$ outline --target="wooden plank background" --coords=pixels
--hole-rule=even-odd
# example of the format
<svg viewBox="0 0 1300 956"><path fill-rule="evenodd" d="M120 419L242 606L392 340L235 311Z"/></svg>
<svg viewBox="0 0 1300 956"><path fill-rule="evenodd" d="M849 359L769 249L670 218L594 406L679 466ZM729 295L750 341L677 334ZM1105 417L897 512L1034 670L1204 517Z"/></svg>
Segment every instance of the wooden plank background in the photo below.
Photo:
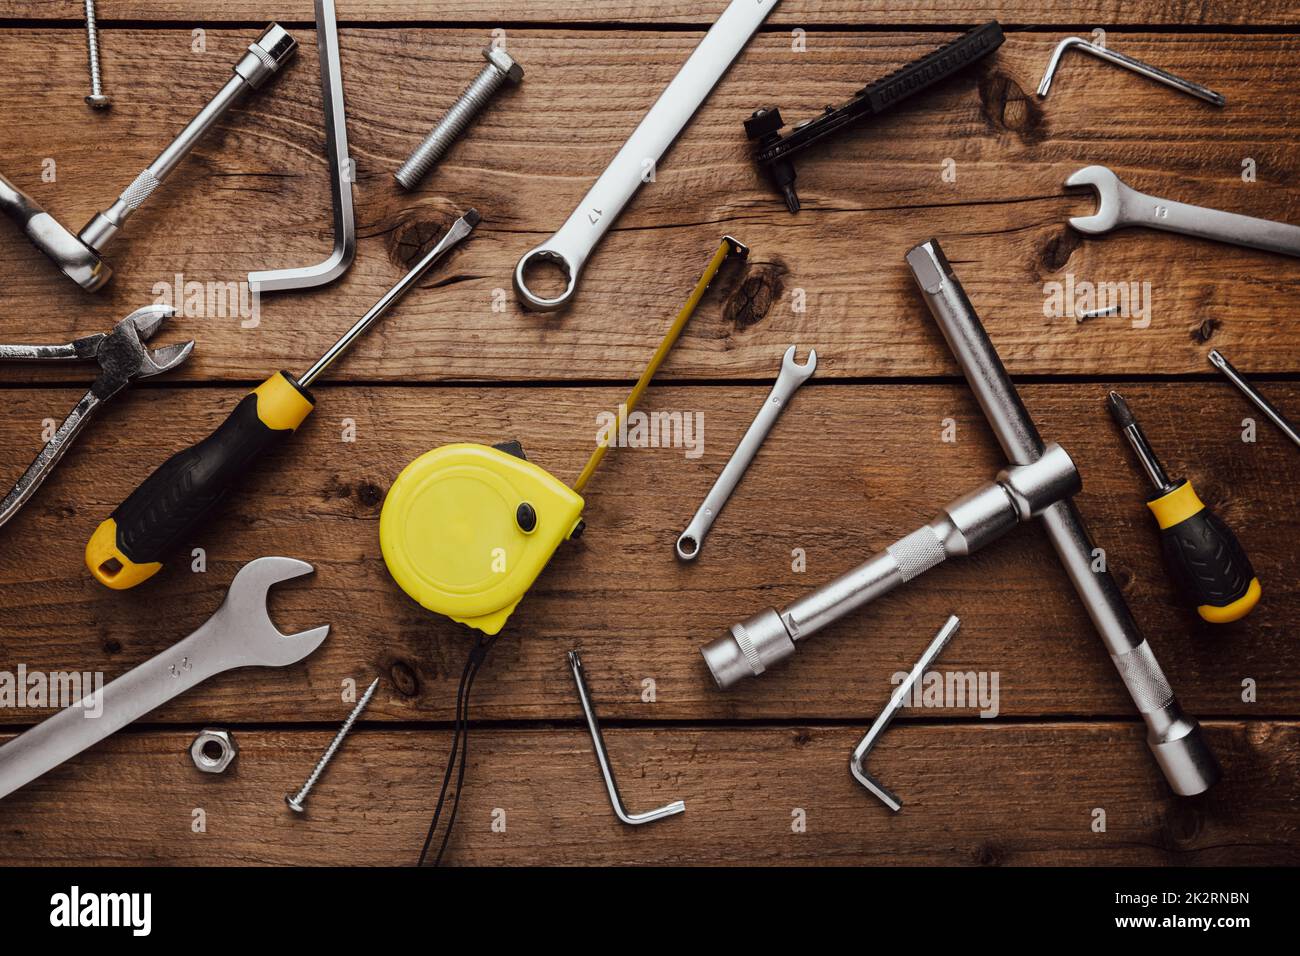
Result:
<svg viewBox="0 0 1300 956"><path fill-rule="evenodd" d="M520 609L475 687L475 749L453 862L469 864L843 863L1295 863L1300 653L1295 648L1295 449L1265 421L1243 442L1243 419L1260 418L1205 362L1218 346L1286 409L1300 409L1300 331L1289 307L1300 289L1289 259L1146 232L1083 241L1065 223L1092 203L1060 185L1073 168L1102 161L1144 191L1299 222L1295 67L1300 41L1294 4L1030 3L786 1L743 54L591 260L573 308L557 317L522 313L507 290L514 260L560 224L711 22L700 3L444 3L347 0L339 10L361 245L354 269L330 289L265 298L252 329L237 315L183 314L163 334L200 343L180 373L139 387L106 410L31 504L0 535L0 670L100 670L112 678L184 636L211 613L237 567L262 553L310 559L318 574L277 594L274 616L286 632L328 622L334 633L317 654L285 671L224 675L0 804L8 861L125 863L411 863L420 843L445 750L467 631L422 612L390 582L378 553L377 520L390 481L408 460L446 441L520 439L533 460L571 481L591 448L598 414L625 394L723 232L750 243L753 259L719 278L647 398L647 408L703 414L705 448L614 451L589 491L588 534L561 552ZM108 0L100 5L109 114L88 112L80 3L0 1L0 87L12 108L0 132L1 170L74 229L112 199L208 98L265 21L294 26L299 62L229 115L127 226L109 255L116 278L94 297L74 289L11 228L0 229L6 341L59 341L96 331L182 282L239 281L249 270L317 261L328 250L330 221L310 3L234 0L211 22L182 0ZM787 603L904 534L1000 469L1000 454L901 262L907 247L939 237L1045 435L1068 447L1085 476L1079 503L1186 709L1204 720L1227 777L1202 799L1173 798L1147 754L1132 706L1040 530L1026 527L978 556L941 568L809 641L787 665L726 694L713 688L697 648L762 607ZM110 595L86 576L80 552L93 527L166 455L214 428L245 387L279 367L300 371L387 288L456 212L474 204L486 217L475 237L380 324L318 388L319 411L202 535L207 572L176 565L139 590ZM1161 454L1242 536L1265 587L1264 603L1240 625L1211 629L1180 605L1161 564L1138 473L1102 405L1108 388L1122 388ZM791 217L750 166L739 122L756 106L776 103L795 122L990 15L1009 26L1008 42L986 65L800 161L801 214ZM906 712L871 761L907 805L892 817L850 780L845 760L903 671L951 611L966 622L941 669L999 674L999 709ZM774 432L693 566L678 566L671 545L745 429L789 343L818 348L819 371ZM527 72L414 194L398 191L390 173L479 67L478 50L498 26ZM15 478L87 385L86 368L0 367L0 486ZM685 798L686 817L627 832L609 814L564 659L581 647L627 801L635 810ZM1222 90L1230 105L1219 111L1083 56L1069 56L1047 100L1032 93L1055 42L1097 26L1111 46ZM1066 280L1151 283L1151 325L1045 317L1045 285ZM282 807L345 712L340 685L385 678L361 727L299 820ZM209 724L232 728L243 750L230 774L198 775L186 752L194 732ZM6 736L47 713L0 707ZM206 811L208 831L192 833L193 809Z"/></svg>

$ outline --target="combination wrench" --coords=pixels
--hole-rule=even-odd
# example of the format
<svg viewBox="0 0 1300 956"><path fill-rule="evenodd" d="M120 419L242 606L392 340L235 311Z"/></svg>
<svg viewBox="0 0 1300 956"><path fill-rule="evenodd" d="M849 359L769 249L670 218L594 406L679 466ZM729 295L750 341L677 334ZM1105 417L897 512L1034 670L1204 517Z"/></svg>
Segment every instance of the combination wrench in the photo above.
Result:
<svg viewBox="0 0 1300 956"><path fill-rule="evenodd" d="M0 799L6 796L212 676L225 671L249 666L280 667L299 662L317 649L330 631L328 624L290 637L281 634L268 616L267 595L271 586L314 572L311 564L286 557L271 556L254 560L238 571L219 609L190 636L0 747Z"/></svg>
<svg viewBox="0 0 1300 956"><path fill-rule="evenodd" d="M514 287L524 306L536 311L554 311L564 307L572 300L580 274L590 254L638 189L650 176L661 158L779 0L732 0L559 231L520 257L514 273ZM556 298L548 298L535 294L527 284L526 270L537 261L552 261L566 274L566 290Z"/></svg>
<svg viewBox="0 0 1300 956"><path fill-rule="evenodd" d="M1086 235L1101 235L1122 227L1141 226L1293 256L1300 256L1300 226L1246 216L1146 195L1129 187L1111 170L1104 166L1094 165L1078 170L1066 180L1067 187L1092 187L1098 198L1098 209L1092 216L1070 218L1070 226Z"/></svg>
<svg viewBox="0 0 1300 956"><path fill-rule="evenodd" d="M794 393L815 372L817 361L816 350L810 350L807 362L801 366L795 360L796 346L790 346L784 354L779 375L766 400L684 532L678 537L675 548L678 559L690 562L697 557L705 537L765 439Z"/></svg>

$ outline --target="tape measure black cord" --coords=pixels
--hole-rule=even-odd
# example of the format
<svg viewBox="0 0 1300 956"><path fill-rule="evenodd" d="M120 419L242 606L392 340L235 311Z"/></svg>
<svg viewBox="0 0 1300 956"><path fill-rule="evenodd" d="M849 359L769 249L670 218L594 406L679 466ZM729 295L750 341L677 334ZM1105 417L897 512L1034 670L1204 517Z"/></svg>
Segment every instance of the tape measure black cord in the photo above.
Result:
<svg viewBox="0 0 1300 956"><path fill-rule="evenodd" d="M446 827L434 864L440 866L455 822L466 769L469 739L469 699L477 673L498 636L479 634L476 642L471 648L458 686L455 723L452 746L438 799L417 865L423 867L439 823L451 778L455 770L457 779Z"/></svg>

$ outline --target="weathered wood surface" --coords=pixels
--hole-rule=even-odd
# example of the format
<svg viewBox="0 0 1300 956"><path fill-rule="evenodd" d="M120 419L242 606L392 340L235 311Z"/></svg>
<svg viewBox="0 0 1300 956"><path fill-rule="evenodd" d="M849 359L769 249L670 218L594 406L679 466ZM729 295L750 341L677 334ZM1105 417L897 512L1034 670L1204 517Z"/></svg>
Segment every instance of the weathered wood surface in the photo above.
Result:
<svg viewBox="0 0 1300 956"><path fill-rule="evenodd" d="M996 17L1006 24L1077 25L1142 24L1180 26L1237 25L1256 27L1300 24L1300 14L1290 0L1262 0L1249 4L1225 0L1171 3L1164 0L946 0L924 3L900 3L889 0L788 0L773 11L767 22L772 25L801 25L876 26L977 23ZM559 0L444 0L433 7L425 0L346 0L338 5L338 15L343 22L382 21L527 23L536 26L603 23L624 24L709 24L725 6L725 0L607 0L601 3L566 3ZM223 0L217 19L223 22L250 21L312 22L314 16L312 0ZM196 23L194 4L181 0L113 0L100 6L100 17L108 22L127 20ZM0 0L0 18L78 21L84 15L79 0Z"/></svg>
<svg viewBox="0 0 1300 956"><path fill-rule="evenodd" d="M611 813L585 730L573 727L476 730L463 800L447 861L470 865L681 864L1195 865L1300 863L1294 836L1300 780L1295 722L1213 722L1206 731L1233 776L1206 796L1184 800L1168 795L1134 725L1097 723L1009 725L897 726L872 754L870 769L901 795L905 808L894 815L850 778L846 760L863 729L846 727L610 729L605 734L626 803L637 812L682 798L687 812L649 827L625 828ZM0 832L7 862L37 864L311 864L412 865L424 836L449 742L444 731L383 731L365 728L355 732L312 795L304 818L288 812L281 795L297 786L328 739L327 731L236 730L241 755L222 777L197 773L187 753L191 731L126 732L0 802ZM204 811L206 832L192 832L195 809ZM1105 833L1091 829L1098 809L1105 812ZM791 829L800 808L805 812L805 832Z"/></svg>
<svg viewBox="0 0 1300 956"><path fill-rule="evenodd" d="M523 84L500 99L415 195L400 193L390 174L473 73L488 29L345 28L342 40L361 237L359 261L343 280L325 291L264 299L257 329L210 303L169 330L198 339L199 349L178 379L249 381L276 367L301 369L391 285L416 253L458 210L475 204L487 217L477 236L362 342L335 374L350 381L632 379L724 232L735 232L756 250L745 277L723 276L670 359L664 374L681 379L758 378L770 374L772 350L795 341L818 346L822 377L948 375L955 370L916 294L901 256L916 242L938 235L1014 374L1205 373L1205 351L1218 346L1245 370L1299 372L1300 327L1281 319L1300 290L1291 259L1141 230L1085 242L1066 225L1066 217L1092 210L1092 198L1064 193L1063 179L1081 165L1102 161L1148 192L1273 218L1300 220L1293 69L1300 47L1294 35L1111 32L1112 46L1224 91L1230 106L1221 111L1085 57L1068 59L1047 101L1032 94L1057 34L1015 32L991 63L801 161L800 188L809 208L792 218L752 168L739 123L755 106L777 101L795 122L946 39L939 33L817 33L795 54L785 33L765 33L751 44L592 258L573 307L560 317L521 313L509 285L516 258L559 226L697 41L693 31L511 30L510 48L530 70ZM176 283L242 281L248 270L318 261L328 251L330 219L313 36L303 29L298 64L227 117L130 223L109 255L118 275L94 298L61 277L11 228L0 230L0 261L6 265L5 335L56 339L100 329ZM0 90L14 107L0 133L4 171L74 229L112 199L218 87L250 37L250 29L210 29L206 54L194 54L188 32L122 29L106 47L106 74L123 80L112 112L94 116L83 106L84 46L67 28L0 30ZM1150 283L1150 328L1112 319L1082 323L1044 317L1045 283L1074 281ZM40 181L45 159L57 163L57 183ZM43 373L4 369L5 381L34 379ZM956 161L956 183L941 180L945 159ZM1256 162L1257 182L1241 181L1246 159Z"/></svg>
<svg viewBox="0 0 1300 956"><path fill-rule="evenodd" d="M1001 458L965 386L819 385L814 378L775 428L693 565L680 566L671 548L766 394L766 386L654 387L645 409L704 414L704 452L693 460L680 448L614 449L588 490L588 532L561 550L516 614L476 686L476 712L490 719L555 719L572 715L574 697L564 652L582 646L603 711L611 718L645 720L756 718L869 720L887 695L890 675L908 668L950 611L966 622L943 662L955 671L998 672L1002 714L1129 717L1132 707L1041 531L1025 527L971 559L942 567L806 642L790 663L725 694L714 688L697 648L766 606L788 603L933 517L942 505L995 476ZM331 388L321 389L318 411L292 443L265 463L195 543L207 548L208 572L194 575L184 559L141 588L116 594L92 581L82 565L83 544L94 528L165 455L213 429L239 397L233 389L139 389L106 413L22 514L6 527L0 557L0 642L10 666L122 672L184 636L211 613L238 566L260 555L282 553L312 561L318 576L280 596L276 617L286 632L329 622L334 634L313 658L287 671L224 676L150 719L167 721L328 721L336 715L339 681L383 673L390 687L369 711L372 719L449 719L467 646L467 630L421 610L391 583L378 550L378 515L389 484L407 461L446 441L520 439L531 459L568 481L577 475L595 438L597 414L623 395L617 388ZM1196 716L1288 716L1300 710L1300 652L1292 635L1300 608L1293 563L1300 530L1291 486L1296 450L1263 421L1255 444L1242 443L1240 422L1253 414L1226 382L1126 385L1123 391L1170 468L1191 478L1199 492L1242 537L1266 592L1257 612L1233 627L1211 628L1180 604L1164 568L1136 466L1103 406L1106 384L1029 385L1022 392L1044 433L1074 454L1085 480L1080 505L1184 705ZM62 388L4 391L0 436L6 485L35 451L41 419L70 405L77 395ZM1269 390L1282 407L1300 408L1300 386L1288 383ZM0 709L0 722L31 723L31 712ZM356 421L356 444L339 442L343 419ZM657 702L642 703L642 681L656 681ZM792 572L794 548L806 551L807 572ZM1258 683L1257 703L1241 700L1246 679ZM942 441L945 418L955 421L956 443Z"/></svg>

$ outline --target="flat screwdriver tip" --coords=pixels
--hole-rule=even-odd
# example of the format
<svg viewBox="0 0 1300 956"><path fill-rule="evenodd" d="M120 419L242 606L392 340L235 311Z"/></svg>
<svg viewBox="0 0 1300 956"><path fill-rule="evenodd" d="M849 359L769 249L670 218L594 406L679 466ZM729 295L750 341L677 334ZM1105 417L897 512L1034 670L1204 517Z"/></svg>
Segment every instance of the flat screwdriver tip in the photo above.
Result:
<svg viewBox="0 0 1300 956"><path fill-rule="evenodd" d="M477 226L481 221L481 216L475 208L471 208L465 212L461 218L470 226L473 227Z"/></svg>
<svg viewBox="0 0 1300 956"><path fill-rule="evenodd" d="M1117 391L1111 390L1108 396L1108 404L1112 415L1121 428L1127 428L1135 423L1135 419L1131 411L1122 397Z"/></svg>

